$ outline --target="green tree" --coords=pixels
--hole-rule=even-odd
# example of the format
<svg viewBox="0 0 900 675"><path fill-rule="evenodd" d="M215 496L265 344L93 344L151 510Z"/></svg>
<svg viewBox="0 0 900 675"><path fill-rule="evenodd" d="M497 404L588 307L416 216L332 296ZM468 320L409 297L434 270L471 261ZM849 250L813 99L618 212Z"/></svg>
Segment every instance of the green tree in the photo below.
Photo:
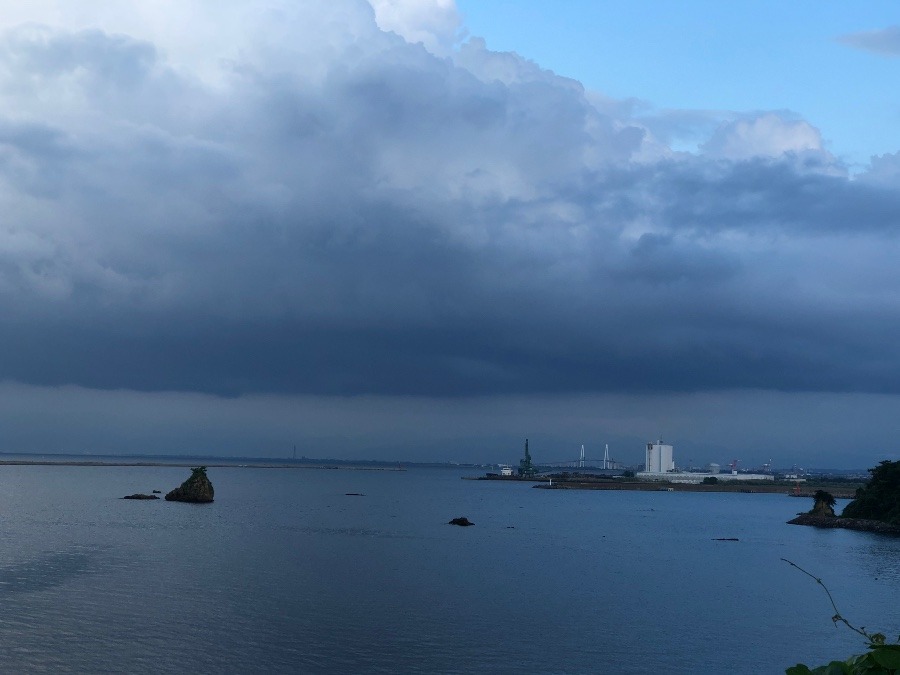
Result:
<svg viewBox="0 0 900 675"><path fill-rule="evenodd" d="M833 661L827 665L811 669L803 663L786 669L786 675L895 675L900 672L900 645L893 644L870 645L870 651L843 661Z"/></svg>
<svg viewBox="0 0 900 675"><path fill-rule="evenodd" d="M713 476L708 476L703 478L702 483L702 484L713 485L718 484L719 480L717 477Z"/></svg>
<svg viewBox="0 0 900 675"><path fill-rule="evenodd" d="M818 489L814 495L814 505L811 514L818 515L833 516L835 515L833 507L836 503L836 501L832 494L824 490Z"/></svg>
<svg viewBox="0 0 900 675"><path fill-rule="evenodd" d="M855 499L846 506L842 514L843 517L870 519L882 521L894 525L900 525L900 461L881 461L879 465L869 470L871 477L865 486L857 490Z"/></svg>

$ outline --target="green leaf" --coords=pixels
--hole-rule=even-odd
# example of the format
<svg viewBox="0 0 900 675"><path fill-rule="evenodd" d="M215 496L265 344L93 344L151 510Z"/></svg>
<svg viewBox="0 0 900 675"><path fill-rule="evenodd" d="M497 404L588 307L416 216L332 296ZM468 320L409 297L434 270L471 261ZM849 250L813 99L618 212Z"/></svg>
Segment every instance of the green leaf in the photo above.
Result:
<svg viewBox="0 0 900 675"><path fill-rule="evenodd" d="M798 664L785 670L785 675L811 675L812 673L808 666L802 664Z"/></svg>
<svg viewBox="0 0 900 675"><path fill-rule="evenodd" d="M833 661L821 670L822 675L853 675L853 670L847 663L839 661ZM819 672L817 668L817 672Z"/></svg>
<svg viewBox="0 0 900 675"><path fill-rule="evenodd" d="M879 647L871 651L873 660L880 666L887 669L896 670L900 669L900 651L886 647Z"/></svg>
<svg viewBox="0 0 900 675"><path fill-rule="evenodd" d="M833 661L826 666L821 666L811 670L803 664L799 664L793 668L800 668L800 670L788 669L785 675L854 675L854 672L847 663L839 661Z"/></svg>

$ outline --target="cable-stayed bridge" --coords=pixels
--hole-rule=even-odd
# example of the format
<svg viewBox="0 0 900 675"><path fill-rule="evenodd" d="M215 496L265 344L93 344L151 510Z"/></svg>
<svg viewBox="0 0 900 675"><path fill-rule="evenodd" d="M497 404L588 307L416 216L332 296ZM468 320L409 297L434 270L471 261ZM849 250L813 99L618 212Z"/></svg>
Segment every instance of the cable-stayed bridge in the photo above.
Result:
<svg viewBox="0 0 900 675"><path fill-rule="evenodd" d="M597 459L586 457L585 446L581 445L580 454L576 459L545 460L538 463L544 466L572 468L591 468L605 470L615 470L623 468L622 463L610 458L608 444L606 444L603 459Z"/></svg>

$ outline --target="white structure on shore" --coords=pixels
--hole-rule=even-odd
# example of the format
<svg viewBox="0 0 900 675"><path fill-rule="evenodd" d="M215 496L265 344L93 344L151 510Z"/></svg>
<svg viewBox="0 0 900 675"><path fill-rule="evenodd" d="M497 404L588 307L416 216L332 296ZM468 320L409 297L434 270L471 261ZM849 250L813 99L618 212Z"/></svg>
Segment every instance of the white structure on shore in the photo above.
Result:
<svg viewBox="0 0 900 675"><path fill-rule="evenodd" d="M673 446L665 444L660 440L655 443L648 443L646 447L646 457L644 473L658 474L673 471L675 467L673 455Z"/></svg>
<svg viewBox="0 0 900 675"><path fill-rule="evenodd" d="M637 472L636 477L641 480L652 481L663 481L673 483L695 484L702 483L705 478L716 478L718 482L763 481L774 481L774 474L762 474L726 473L714 474L706 472L701 473L695 472L679 472L657 473Z"/></svg>
<svg viewBox="0 0 900 675"><path fill-rule="evenodd" d="M719 481L772 481L775 477L771 474L740 474L735 470L725 474L719 473L720 464L710 464L710 471L704 473L679 471L675 470L673 451L673 446L665 444L660 440L655 443L646 443L646 453L645 470L636 474L637 479L651 481L665 481L673 483L701 483L704 478L714 477Z"/></svg>

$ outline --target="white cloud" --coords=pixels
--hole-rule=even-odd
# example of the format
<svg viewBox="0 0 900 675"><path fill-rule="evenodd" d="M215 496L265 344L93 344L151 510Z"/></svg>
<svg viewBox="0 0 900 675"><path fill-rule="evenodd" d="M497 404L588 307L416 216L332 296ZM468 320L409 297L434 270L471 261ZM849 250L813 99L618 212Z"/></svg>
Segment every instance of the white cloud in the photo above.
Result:
<svg viewBox="0 0 900 675"><path fill-rule="evenodd" d="M813 154L826 157L820 132L806 121L787 119L775 113L765 113L753 117L726 122L719 127L702 147L704 152L713 157L731 160L741 160L757 157L765 157L776 158L787 154L804 155Z"/></svg>
<svg viewBox="0 0 900 675"><path fill-rule="evenodd" d="M889 189L895 189L900 183L900 152L895 153L888 153L883 155L872 157L870 165L866 171L857 177L859 180L883 186Z"/></svg>
<svg viewBox="0 0 900 675"><path fill-rule="evenodd" d="M413 44L421 43L432 53L444 56L449 55L459 36L461 25L461 20L454 0L369 0L375 11L377 23L381 29L394 32Z"/></svg>

